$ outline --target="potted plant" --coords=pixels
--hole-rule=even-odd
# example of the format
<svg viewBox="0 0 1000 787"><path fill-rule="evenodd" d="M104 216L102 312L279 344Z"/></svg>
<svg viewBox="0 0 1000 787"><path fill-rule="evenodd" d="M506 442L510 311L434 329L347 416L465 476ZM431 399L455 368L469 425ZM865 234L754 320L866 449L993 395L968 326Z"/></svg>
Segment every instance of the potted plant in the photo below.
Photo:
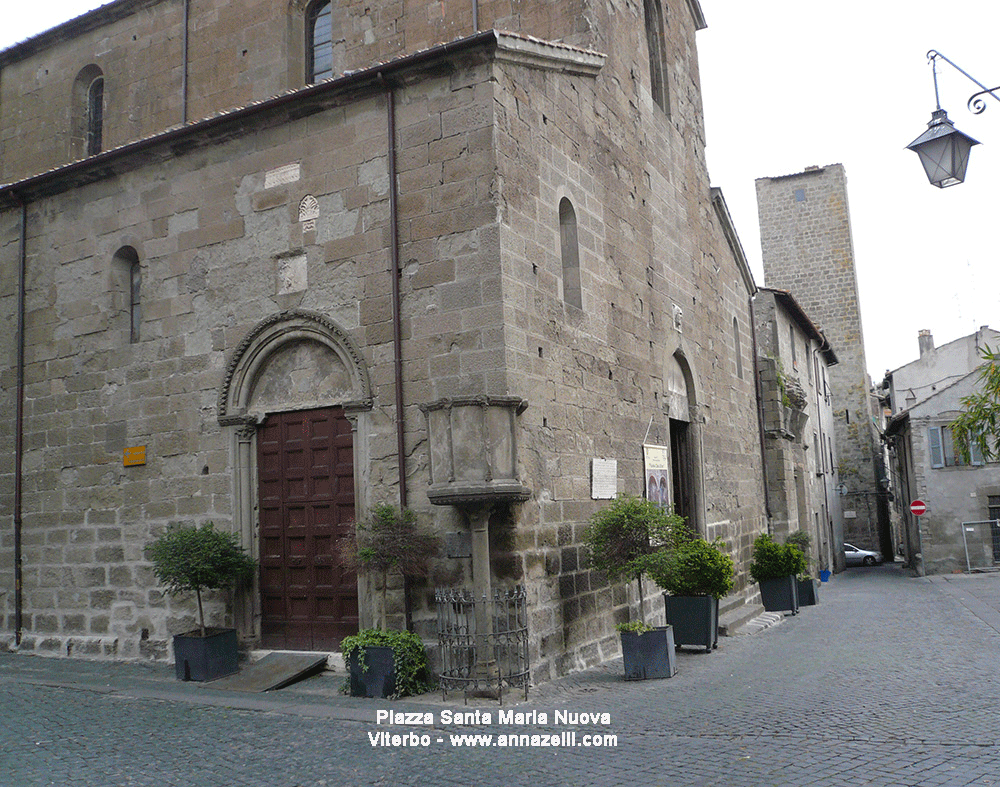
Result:
<svg viewBox="0 0 1000 787"><path fill-rule="evenodd" d="M722 541L708 542L699 538L693 538L678 545L661 559L649 562L649 575L665 592L664 597L667 623L673 627L674 642L677 647L688 645L702 647L709 652L718 645L718 620L719 600L731 592L734 581L734 563L730 556L722 551Z"/></svg>
<svg viewBox="0 0 1000 787"><path fill-rule="evenodd" d="M642 577L652 563L661 559L663 554L688 537L683 518L675 514L666 512L654 502L625 494L593 515L586 539L592 568L604 572L610 581L635 580L638 586L640 611L639 620L617 625L621 640L626 680L670 677L677 671L672 627L652 627L644 621Z"/></svg>
<svg viewBox="0 0 1000 787"><path fill-rule="evenodd" d="M796 575L804 569L804 557L799 549L791 544L779 544L766 534L762 534L755 539L750 567L750 575L760 586L761 596L765 609L769 611L790 611L793 615L798 613L798 597Z"/></svg>
<svg viewBox="0 0 1000 787"><path fill-rule="evenodd" d="M803 556L805 564L803 570L799 572L797 578L799 605L805 606L818 604L818 587L816 581L809 572L811 536L806 531L798 530L788 535L785 540L786 545L794 545L799 549Z"/></svg>
<svg viewBox="0 0 1000 787"><path fill-rule="evenodd" d="M238 645L236 631L231 628L210 628L205 625L202 591L231 589L252 580L255 562L239 547L236 534L217 531L211 522L199 527L172 526L148 546L146 552L158 580L165 585L168 593L195 592L200 628L173 636L176 677L181 680L209 681L236 672L238 668Z"/></svg>
<svg viewBox="0 0 1000 787"><path fill-rule="evenodd" d="M437 552L436 538L418 529L415 514L411 509L400 510L388 504L376 505L370 516L357 526L355 538L348 541L342 550L346 563L359 571L377 575L380 579L380 602L377 613L378 626L344 638L340 645L349 671L350 695L382 698L421 693L428 687L428 662L424 646L418 635L408 631L387 631L387 593L390 573L398 572L406 576L424 572L428 562Z"/></svg>

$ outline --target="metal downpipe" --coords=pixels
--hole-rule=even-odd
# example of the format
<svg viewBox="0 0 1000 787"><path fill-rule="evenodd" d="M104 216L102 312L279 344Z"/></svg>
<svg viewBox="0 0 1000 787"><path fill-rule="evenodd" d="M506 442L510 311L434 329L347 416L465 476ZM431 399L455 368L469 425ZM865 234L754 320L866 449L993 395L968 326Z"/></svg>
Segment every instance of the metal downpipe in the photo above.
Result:
<svg viewBox="0 0 1000 787"><path fill-rule="evenodd" d="M183 19L183 39L182 72L182 124L188 123L188 82L189 60L189 30L190 8L190 0L184 0Z"/></svg>
<svg viewBox="0 0 1000 787"><path fill-rule="evenodd" d="M393 88L379 72L378 79L385 88L387 100L387 164L389 183L391 253L392 305L394 360L394 376L398 469L399 497L400 510L405 509L408 504L405 457L405 414L403 388L400 276L400 262L398 216L398 199L395 112L395 94ZM409 578L404 574L404 610L407 630L412 630L412 609Z"/></svg>
<svg viewBox="0 0 1000 787"><path fill-rule="evenodd" d="M21 645L23 625L22 514L23 436L24 402L25 330L27 206L22 200L20 221L17 326L16 395L15 411L14 502L13 522L14 532L15 614L15 645Z"/></svg>

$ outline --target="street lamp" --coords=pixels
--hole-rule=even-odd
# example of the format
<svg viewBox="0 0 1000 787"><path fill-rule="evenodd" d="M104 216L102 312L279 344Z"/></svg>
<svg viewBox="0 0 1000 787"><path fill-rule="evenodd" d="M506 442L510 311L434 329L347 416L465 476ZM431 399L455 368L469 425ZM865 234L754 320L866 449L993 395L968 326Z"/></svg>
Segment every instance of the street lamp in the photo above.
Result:
<svg viewBox="0 0 1000 787"><path fill-rule="evenodd" d="M989 89L945 56L932 49L926 54L932 65L936 104L936 108L926 130L906 147L917 153L931 184L941 188L959 184L964 181L971 147L980 143L956 128L940 105L936 65L938 57L945 61L982 89L970 97L967 103L969 110L975 114L980 114L987 108L982 96L989 94L1000 102L1000 97L995 93L1000 87Z"/></svg>

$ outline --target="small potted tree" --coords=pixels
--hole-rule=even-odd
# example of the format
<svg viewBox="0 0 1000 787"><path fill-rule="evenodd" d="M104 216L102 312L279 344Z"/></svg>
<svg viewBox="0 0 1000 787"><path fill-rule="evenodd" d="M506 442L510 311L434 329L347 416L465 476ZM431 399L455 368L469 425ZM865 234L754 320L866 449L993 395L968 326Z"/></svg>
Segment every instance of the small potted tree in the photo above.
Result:
<svg viewBox="0 0 1000 787"><path fill-rule="evenodd" d="M436 538L418 529L414 512L409 509L400 510L388 504L376 505L366 521L358 524L355 538L347 541L341 550L346 563L360 572L372 573L380 579L379 607L377 613L378 627L363 630L342 640L341 649L348 667L351 696L392 697L422 693L428 686L428 661L422 641L414 631L388 631L387 597L390 573L400 573L407 576L425 572L429 559L437 553Z"/></svg>
<svg viewBox="0 0 1000 787"><path fill-rule="evenodd" d="M734 562L723 550L722 541L708 542L697 537L682 543L649 564L649 576L666 591L664 597L667 623L673 627L674 642L677 647L688 645L702 647L709 652L718 645L718 619L719 601L731 591L734 583Z"/></svg>
<svg viewBox="0 0 1000 787"><path fill-rule="evenodd" d="M798 548L791 544L779 544L766 534L762 534L755 539L750 567L750 575L760 586L762 602L767 611L790 611L793 615L797 613L799 608L796 576L805 568L804 557Z"/></svg>
<svg viewBox="0 0 1000 787"><path fill-rule="evenodd" d="M797 576L797 589L800 607L818 604L818 587L816 581L810 572L810 565L811 561L810 554L811 536L805 531L799 530L789 534L785 540L786 545L793 545L799 549L803 556L804 566Z"/></svg>
<svg viewBox="0 0 1000 787"><path fill-rule="evenodd" d="M637 583L640 609L639 619L617 625L621 640L626 680L671 677L676 671L676 659L672 630L669 625L655 628L646 623L643 608L643 575L651 564L658 562L667 551L688 537L682 517L666 512L653 502L625 494L593 515L586 539L591 567L603 572L610 581L633 580Z"/></svg>
<svg viewBox="0 0 1000 787"><path fill-rule="evenodd" d="M235 628L210 628L206 626L203 603L203 591L234 589L251 581L256 563L239 547L236 534L216 531L210 522L200 527L172 526L147 547L146 553L156 576L171 595L194 591L197 600L199 628L173 636L176 675L179 680L209 681L236 672L238 668L238 644Z"/></svg>

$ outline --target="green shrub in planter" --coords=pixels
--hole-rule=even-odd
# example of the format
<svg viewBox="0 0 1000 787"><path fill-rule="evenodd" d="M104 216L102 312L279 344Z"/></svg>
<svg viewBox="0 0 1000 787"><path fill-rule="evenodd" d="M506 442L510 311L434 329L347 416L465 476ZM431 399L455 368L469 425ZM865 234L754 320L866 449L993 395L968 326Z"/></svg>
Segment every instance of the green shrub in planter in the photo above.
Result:
<svg viewBox="0 0 1000 787"><path fill-rule="evenodd" d="M200 528L179 526L170 527L146 549L147 558L151 561L156 578L166 586L167 592L173 595L193 591L197 599L201 636L207 635L202 600L202 591L229 589L251 582L256 563L239 547L237 534L214 530L213 523L209 522Z"/></svg>
<svg viewBox="0 0 1000 787"><path fill-rule="evenodd" d="M794 616L797 612L799 607L796 576L807 568L804 556L795 544L778 544L769 536L765 534L755 539L750 568L751 577L760 585L761 597L765 608L769 611L790 610Z"/></svg>
<svg viewBox="0 0 1000 787"><path fill-rule="evenodd" d="M720 600L731 592L734 582L734 564L732 559L722 551L722 542L718 540L712 543L696 538L679 545L663 556L647 562L648 573L657 584L674 596L711 596Z"/></svg>
<svg viewBox="0 0 1000 787"><path fill-rule="evenodd" d="M345 637L340 644L346 662L353 662L359 666L362 673L370 671L371 667L365 659L366 648L390 648L393 656L393 669L395 676L391 691L385 693L385 697L402 697L424 693L434 687L428 675L428 660L422 640L415 633L407 631L387 631L376 629L362 629L358 634ZM365 694L353 685L357 676L352 676L351 694L356 696Z"/></svg>
<svg viewBox="0 0 1000 787"><path fill-rule="evenodd" d="M642 600L642 577L651 566L662 561L671 549L691 538L690 532L679 515L667 512L651 501L633 496L623 495L593 515L586 539L591 567L604 572L611 582L636 580Z"/></svg>
<svg viewBox="0 0 1000 787"><path fill-rule="evenodd" d="M770 579L774 579L790 575L795 576L806 571L807 567L805 557L799 547L794 544L777 544L769 535L763 534L755 539L750 567L750 575L754 581L759 582Z"/></svg>

